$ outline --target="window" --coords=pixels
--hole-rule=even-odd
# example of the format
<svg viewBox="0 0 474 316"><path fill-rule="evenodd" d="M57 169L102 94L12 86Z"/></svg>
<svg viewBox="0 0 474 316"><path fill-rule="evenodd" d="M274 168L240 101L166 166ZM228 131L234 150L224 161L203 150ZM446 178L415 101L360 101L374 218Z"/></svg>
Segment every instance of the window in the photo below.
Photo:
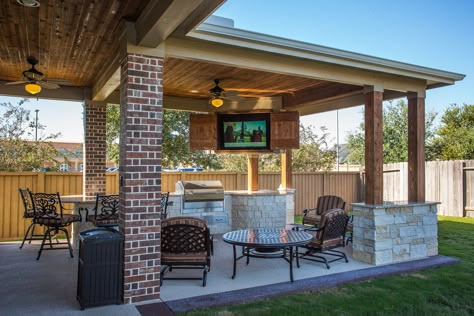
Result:
<svg viewBox="0 0 474 316"><path fill-rule="evenodd" d="M59 170L60 171L65 172L69 171L69 165L67 164L61 164Z"/></svg>

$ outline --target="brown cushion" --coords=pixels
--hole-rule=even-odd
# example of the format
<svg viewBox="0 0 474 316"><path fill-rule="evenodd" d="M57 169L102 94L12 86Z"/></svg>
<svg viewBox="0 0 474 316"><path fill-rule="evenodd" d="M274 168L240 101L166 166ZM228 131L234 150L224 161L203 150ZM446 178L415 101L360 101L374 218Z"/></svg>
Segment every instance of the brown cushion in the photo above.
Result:
<svg viewBox="0 0 474 316"><path fill-rule="evenodd" d="M118 214L114 214L112 215L107 215L105 216L97 215L97 217L94 215L88 215L87 217L87 221L92 223L97 226L104 225L114 225L118 224Z"/></svg>
<svg viewBox="0 0 474 316"><path fill-rule="evenodd" d="M45 216L37 218L36 221L39 224L50 226L66 226L74 222L76 222L80 221L80 216L75 214L63 214L63 217L57 216L58 217L53 217Z"/></svg>
<svg viewBox="0 0 474 316"><path fill-rule="evenodd" d="M304 224L308 224L318 226L321 220L321 216L319 215L307 215L303 217L302 223Z"/></svg>
<svg viewBox="0 0 474 316"><path fill-rule="evenodd" d="M161 262L162 264L166 264L175 262L184 263L201 263L206 264L209 259L208 255L207 257L207 252L199 252L195 253L162 253L161 256Z"/></svg>

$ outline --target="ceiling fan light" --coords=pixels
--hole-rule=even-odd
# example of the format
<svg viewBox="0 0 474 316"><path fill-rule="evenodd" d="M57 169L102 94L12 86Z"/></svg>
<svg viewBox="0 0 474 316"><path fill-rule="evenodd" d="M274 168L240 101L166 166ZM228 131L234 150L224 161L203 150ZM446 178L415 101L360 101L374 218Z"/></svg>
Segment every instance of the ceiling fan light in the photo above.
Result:
<svg viewBox="0 0 474 316"><path fill-rule="evenodd" d="M39 1L35 0L17 0L17 2L21 5L22 5L26 7L39 7L40 5Z"/></svg>
<svg viewBox="0 0 474 316"><path fill-rule="evenodd" d="M223 99L222 99L219 97L215 97L211 99L210 102L211 105L217 108L223 105L224 103Z"/></svg>
<svg viewBox="0 0 474 316"><path fill-rule="evenodd" d="M41 86L35 83L30 83L25 85L25 91L33 95L37 94L41 92Z"/></svg>

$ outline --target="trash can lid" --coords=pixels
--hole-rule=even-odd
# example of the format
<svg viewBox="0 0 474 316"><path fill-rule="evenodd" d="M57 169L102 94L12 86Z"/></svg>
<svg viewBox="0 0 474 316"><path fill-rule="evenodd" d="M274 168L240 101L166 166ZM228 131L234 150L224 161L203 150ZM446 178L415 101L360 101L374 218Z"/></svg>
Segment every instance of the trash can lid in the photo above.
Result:
<svg viewBox="0 0 474 316"><path fill-rule="evenodd" d="M81 239L87 241L103 240L118 239L123 239L123 238L122 234L118 231L114 229L110 228L95 228L90 230L82 231L79 234Z"/></svg>

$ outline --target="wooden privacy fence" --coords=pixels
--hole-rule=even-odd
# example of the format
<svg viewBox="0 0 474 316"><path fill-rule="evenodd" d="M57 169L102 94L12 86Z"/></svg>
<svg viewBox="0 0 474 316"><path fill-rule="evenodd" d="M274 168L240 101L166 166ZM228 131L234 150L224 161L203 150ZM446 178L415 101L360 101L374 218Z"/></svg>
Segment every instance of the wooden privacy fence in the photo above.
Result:
<svg viewBox="0 0 474 316"><path fill-rule="evenodd" d="M0 239L18 239L23 237L29 222L23 219L23 208L18 190L20 188L28 188L35 192L58 192L62 195L71 195L82 194L82 173L76 172L63 173L59 172L35 173L29 172L21 173L0 173L0 192L3 192L0 204ZM348 208L352 202L361 201L363 197L361 193L361 180L359 172L318 172L314 173L294 173L293 178L293 183L296 190L295 203L295 214L302 214L303 208L315 207L317 196L330 194L342 196L347 202ZM162 191L174 192L176 182L182 180L220 180L226 190L247 190L247 174L231 172L191 172L187 173L181 172L172 173L164 172L162 176ZM259 189L276 190L280 184L280 173L263 173L259 175ZM119 189L118 173L106 173L106 193L117 193Z"/></svg>
<svg viewBox="0 0 474 316"><path fill-rule="evenodd" d="M441 203L438 207L438 215L462 217L467 216L474 216L474 161L469 161L438 161L426 162L425 167L425 175L426 201L437 201ZM408 170L408 163L384 164L384 200L391 201L400 201L407 200L408 196L407 180Z"/></svg>
<svg viewBox="0 0 474 316"><path fill-rule="evenodd" d="M0 173L0 189L2 199L0 201L0 239L17 239L22 238L29 223L23 219L23 210L18 189L27 187L34 192L58 192L62 195L82 194L82 173L76 172L61 173L57 172L38 173L30 172L21 173ZM438 210L438 214L452 216L474 216L474 161L439 161L426 163L426 201L441 201ZM293 185L296 190L295 203L295 213L300 216L304 208L314 207L318 196L331 194L343 197L347 201L346 205L350 209L350 203L364 201L364 175L358 172L315 172L313 173L293 173ZM162 191L174 192L176 182L180 180L220 180L226 190L247 190L247 174L231 172L177 172L173 173L163 172L162 177ZM384 165L384 201L400 201L407 200L407 163ZM280 173L263 173L259 175L259 189L276 190L280 184ZM119 191L118 173L106 173L106 193L115 193Z"/></svg>

